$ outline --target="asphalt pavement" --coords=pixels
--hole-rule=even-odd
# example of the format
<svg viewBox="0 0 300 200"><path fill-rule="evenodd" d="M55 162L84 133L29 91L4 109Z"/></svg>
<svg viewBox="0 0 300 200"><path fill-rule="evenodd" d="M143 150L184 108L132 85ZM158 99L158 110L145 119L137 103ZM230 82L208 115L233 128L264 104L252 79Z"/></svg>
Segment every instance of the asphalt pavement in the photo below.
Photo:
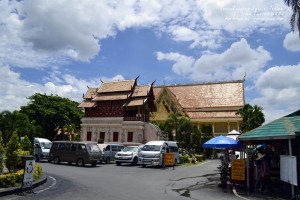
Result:
<svg viewBox="0 0 300 200"><path fill-rule="evenodd" d="M220 164L220 160L206 160L205 162L191 166L181 166L174 168L169 168L163 169L152 167L146 168L127 166L117 166L113 164L107 165L101 165L95 168L91 167L81 168L75 166L61 165L56 165L49 163L41 163L45 173L43 178L35 183L31 194L22 195L17 188L3 189L0 190L0 198L6 200L19 198L30 199L64 199L68 197L68 193L76 199L92 199L98 194L102 194L101 199L161 199L189 199L198 200L203 199L207 200L214 199L243 199L247 200L266 199L274 200L281 199L277 195L255 192L250 192L242 187L234 187L229 184L226 189L219 187L220 181L220 174L217 168ZM89 177L83 181L83 177ZM85 190L87 194L83 194Z"/></svg>

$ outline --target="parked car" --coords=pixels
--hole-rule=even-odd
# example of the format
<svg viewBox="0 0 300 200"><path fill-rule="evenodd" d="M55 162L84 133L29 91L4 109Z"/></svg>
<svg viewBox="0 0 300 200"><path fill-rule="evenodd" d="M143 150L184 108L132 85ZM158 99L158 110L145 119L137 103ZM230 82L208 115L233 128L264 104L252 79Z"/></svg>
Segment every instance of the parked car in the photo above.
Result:
<svg viewBox="0 0 300 200"><path fill-rule="evenodd" d="M115 160L115 154L123 149L124 149L124 145L116 143L106 143L102 144L98 144L98 145L102 151L103 155L103 159L102 159L105 163L109 164L110 162Z"/></svg>
<svg viewBox="0 0 300 200"><path fill-rule="evenodd" d="M137 165L138 161L138 152L140 148L139 146L126 146L124 149L119 152L116 153L115 157L116 165L121 165L123 163L131 163L131 165Z"/></svg>
<svg viewBox="0 0 300 200"><path fill-rule="evenodd" d="M174 153L174 161L175 165L179 163L179 157L178 146L176 142L170 141L151 141L147 143L141 149L138 154L138 164L142 164L142 167L146 167L148 165L155 166L159 165L163 166L163 157L164 153Z"/></svg>
<svg viewBox="0 0 300 200"><path fill-rule="evenodd" d="M39 161L43 159L47 159L48 161L49 156L49 152L52 145L52 142L49 140L45 138L34 138L34 156L36 161Z"/></svg>
<svg viewBox="0 0 300 200"><path fill-rule="evenodd" d="M101 163L102 158L102 154L99 147L98 147L97 143L93 142L63 141L54 141L50 150L49 159L49 161L53 161L55 164L59 164L61 162L66 162L69 164L75 163L79 166L83 166L86 164L91 164L91 165L96 167L97 163Z"/></svg>

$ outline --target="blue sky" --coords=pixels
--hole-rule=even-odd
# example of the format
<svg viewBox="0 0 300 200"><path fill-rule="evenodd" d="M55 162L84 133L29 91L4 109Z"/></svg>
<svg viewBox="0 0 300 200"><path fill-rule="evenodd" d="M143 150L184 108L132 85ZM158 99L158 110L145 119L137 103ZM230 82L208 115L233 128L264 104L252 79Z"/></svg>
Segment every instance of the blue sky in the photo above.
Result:
<svg viewBox="0 0 300 200"><path fill-rule="evenodd" d="M150 0L99 1L95 0L84 1L78 0L52 0L44 1L32 0L18 1L0 0L0 111L7 110L13 111L28 103L27 97L37 92L49 94L56 94L80 102L88 86L99 88L101 81L132 79L140 75L139 84L148 84L155 81L155 85L168 84L213 82L241 80L246 73L245 90L246 103L262 106L267 122L283 116L300 108L300 40L297 32L291 32L290 23L291 9L285 5L282 0L265 0L241 1L227 0L220 1L210 0Z"/></svg>

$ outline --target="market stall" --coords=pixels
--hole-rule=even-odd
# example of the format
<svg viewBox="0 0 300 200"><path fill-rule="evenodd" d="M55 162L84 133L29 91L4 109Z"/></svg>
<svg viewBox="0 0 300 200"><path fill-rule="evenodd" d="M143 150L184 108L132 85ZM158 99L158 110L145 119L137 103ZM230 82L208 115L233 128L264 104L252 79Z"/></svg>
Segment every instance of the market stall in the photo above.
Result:
<svg viewBox="0 0 300 200"><path fill-rule="evenodd" d="M247 176L254 179L252 182L248 181L247 184L248 189L254 188L255 189L264 189L272 186L271 183L279 183L283 185L290 184L290 193L293 198L295 195L295 188L298 184L299 167L299 156L300 152L299 149L300 123L300 110L281 118L280 118L260 127L239 136L237 139L244 144L245 150L247 154ZM261 174L262 172L269 176L267 180L263 179ZM283 187L275 189L285 189ZM259 187L258 185L263 185L263 187ZM285 160L285 162L281 161Z"/></svg>

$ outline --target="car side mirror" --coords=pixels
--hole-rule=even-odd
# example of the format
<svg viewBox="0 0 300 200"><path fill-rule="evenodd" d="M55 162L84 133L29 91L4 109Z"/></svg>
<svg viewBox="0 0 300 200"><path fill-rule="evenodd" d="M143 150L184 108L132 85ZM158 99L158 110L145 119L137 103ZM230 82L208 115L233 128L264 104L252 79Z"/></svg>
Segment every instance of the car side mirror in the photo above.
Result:
<svg viewBox="0 0 300 200"><path fill-rule="evenodd" d="M105 152L105 148L103 148L103 152Z"/></svg>
<svg viewBox="0 0 300 200"><path fill-rule="evenodd" d="M40 148L42 147L38 144L33 145L36 147L34 148Z"/></svg>

